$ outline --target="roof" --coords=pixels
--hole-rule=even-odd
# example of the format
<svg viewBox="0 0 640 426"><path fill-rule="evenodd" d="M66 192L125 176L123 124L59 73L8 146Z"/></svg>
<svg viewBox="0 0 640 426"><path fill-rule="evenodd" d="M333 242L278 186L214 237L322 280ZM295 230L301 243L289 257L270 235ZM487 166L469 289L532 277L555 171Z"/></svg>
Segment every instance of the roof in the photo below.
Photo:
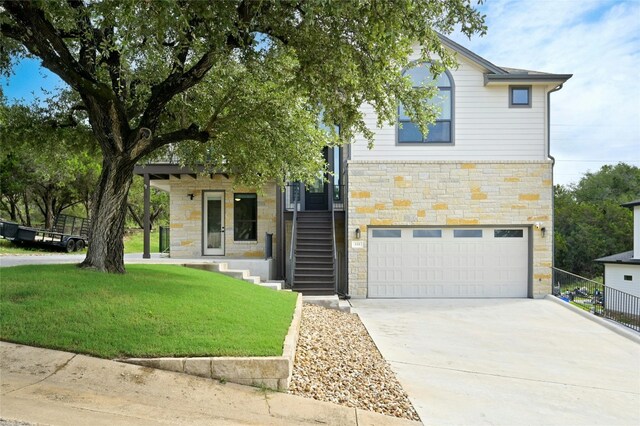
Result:
<svg viewBox="0 0 640 426"><path fill-rule="evenodd" d="M640 205L640 199L625 203L620 206L632 208L636 206Z"/></svg>
<svg viewBox="0 0 640 426"><path fill-rule="evenodd" d="M605 263L631 264L640 265L640 259L633 259L633 250L629 251L604 257L595 260L596 262Z"/></svg>
<svg viewBox="0 0 640 426"><path fill-rule="evenodd" d="M438 34L443 45L449 48L487 70L485 74L485 86L494 83L531 83L562 84L572 77L572 74L555 74L529 70L504 67L500 67L483 58L457 43L442 35Z"/></svg>

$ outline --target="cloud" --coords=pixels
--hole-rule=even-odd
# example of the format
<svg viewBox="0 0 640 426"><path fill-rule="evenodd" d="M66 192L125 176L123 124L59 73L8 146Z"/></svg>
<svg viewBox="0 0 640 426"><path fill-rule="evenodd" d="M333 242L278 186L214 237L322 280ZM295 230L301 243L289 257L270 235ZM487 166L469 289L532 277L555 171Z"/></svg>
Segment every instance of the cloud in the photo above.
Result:
<svg viewBox="0 0 640 426"><path fill-rule="evenodd" d="M555 170L556 183L564 184L577 181L587 170L596 171L602 164L624 162L640 166L640 83L638 77L640 66L640 1L603 1L569 0L561 1L491 0L480 8L487 16L488 34L483 38L468 39L460 35L453 35L453 39L497 65L556 73L570 73L574 75L559 92L552 94L551 129L551 151L558 161Z"/></svg>

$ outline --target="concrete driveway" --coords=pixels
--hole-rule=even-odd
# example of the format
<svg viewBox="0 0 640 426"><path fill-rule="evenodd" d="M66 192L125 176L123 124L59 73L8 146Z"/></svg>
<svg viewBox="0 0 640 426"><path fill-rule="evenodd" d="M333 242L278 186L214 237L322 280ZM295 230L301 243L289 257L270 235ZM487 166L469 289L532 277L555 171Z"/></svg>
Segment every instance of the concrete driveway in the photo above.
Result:
<svg viewBox="0 0 640 426"><path fill-rule="evenodd" d="M351 300L354 307L383 355L390 363L424 423L428 425L460 424L465 425L640 425L640 345L549 300L514 299L492 300Z"/></svg>

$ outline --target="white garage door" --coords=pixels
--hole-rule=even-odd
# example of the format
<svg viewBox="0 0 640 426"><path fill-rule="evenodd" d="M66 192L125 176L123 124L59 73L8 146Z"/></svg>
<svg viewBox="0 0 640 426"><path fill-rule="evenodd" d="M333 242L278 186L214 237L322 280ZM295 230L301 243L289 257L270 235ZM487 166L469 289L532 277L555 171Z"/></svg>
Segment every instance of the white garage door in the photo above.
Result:
<svg viewBox="0 0 640 426"><path fill-rule="evenodd" d="M374 228L369 230L368 241L368 296L372 298L479 298L528 297L528 232L526 228Z"/></svg>

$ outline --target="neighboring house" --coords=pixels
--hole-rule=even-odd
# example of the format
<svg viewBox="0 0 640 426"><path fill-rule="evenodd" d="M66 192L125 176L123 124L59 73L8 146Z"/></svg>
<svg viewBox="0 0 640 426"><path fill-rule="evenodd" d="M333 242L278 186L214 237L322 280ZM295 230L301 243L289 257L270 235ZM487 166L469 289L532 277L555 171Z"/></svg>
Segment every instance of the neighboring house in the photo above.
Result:
<svg viewBox="0 0 640 426"><path fill-rule="evenodd" d="M596 262L604 263L604 283L607 289L613 289L636 297L640 297L640 199L621 205L633 209L634 221L633 250L597 259ZM605 308L614 310L631 312L635 307L636 314L638 311L638 299L633 302L629 300L623 301L624 296L609 292L605 294ZM621 304L630 306L620 306Z"/></svg>
<svg viewBox="0 0 640 426"><path fill-rule="evenodd" d="M553 160L549 152L549 96L572 76L499 67L442 36L443 44L456 53L460 66L438 77L440 116L425 139L399 106L398 124L377 129L375 111L367 105L362 107L369 125L376 135L374 149L368 150L366 140L356 138L349 146L325 149L325 157L334 175L309 186L289 185L284 192L272 184L259 191L253 188L232 188L233 177L216 174L206 177L172 164L153 164L135 169L153 185L170 192L171 257L209 257L226 261L238 259L269 271L269 278L284 278L292 267L294 289L310 294L347 293L354 297L541 297L551 292L553 221ZM417 85L432 81L424 64L417 63L407 71ZM273 234L273 259L265 259L265 233Z"/></svg>

